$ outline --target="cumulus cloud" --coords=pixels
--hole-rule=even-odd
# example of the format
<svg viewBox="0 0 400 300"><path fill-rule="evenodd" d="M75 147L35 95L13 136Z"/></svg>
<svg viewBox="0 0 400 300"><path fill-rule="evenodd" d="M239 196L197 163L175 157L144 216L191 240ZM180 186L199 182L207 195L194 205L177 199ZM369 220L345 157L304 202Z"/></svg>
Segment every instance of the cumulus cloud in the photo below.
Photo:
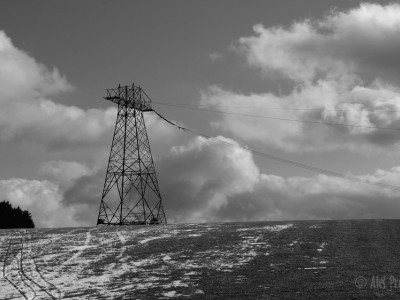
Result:
<svg viewBox="0 0 400 300"><path fill-rule="evenodd" d="M159 168L161 190L167 215L171 222L251 221L278 220L369 218L396 218L400 204L397 200L398 192L381 189L375 186L355 183L337 178L328 177L324 175L317 175L310 177L293 177L285 178L270 174L262 174L254 162L251 154L244 150L225 146L214 141L201 138L197 138L187 145L173 148ZM400 178L400 166L387 171L379 170L371 174L360 177L376 183L396 184ZM217 137L222 140L238 145L233 140Z"/></svg>
<svg viewBox="0 0 400 300"><path fill-rule="evenodd" d="M49 95L73 89L73 87L67 82L66 78L60 75L58 69L54 68L51 70L14 46L10 38L6 35L4 31L0 31L0 103L9 102L10 98L16 101L23 97L27 97L43 95Z"/></svg>
<svg viewBox="0 0 400 300"><path fill-rule="evenodd" d="M249 221L309 219L380 218L396 218L400 205L398 201L398 192L382 189L372 185L359 184L323 175L315 175L311 177L291 177L285 178L271 174L263 174L255 163L251 153L239 148L230 147L212 140L198 137L180 146L172 147L166 156L159 160L156 167L165 210L169 223L196 222ZM42 164L41 174L47 178L43 180L10 179L0 181L0 197L32 212L37 227L88 226L93 226L96 222L104 179L105 170L71 161L53 161ZM396 185L400 178L400 166L387 171L381 170L360 177L371 182ZM219 136L218 139L237 145L235 141Z"/></svg>
<svg viewBox="0 0 400 300"><path fill-rule="evenodd" d="M115 122L116 109L111 107L104 110L100 109L91 109L85 110L72 106L66 106L44 99L30 99L26 101L8 103L0 113L0 142L15 143L32 143L48 149L62 149L101 143L107 135L112 134L112 129Z"/></svg>
<svg viewBox="0 0 400 300"><path fill-rule="evenodd" d="M21 50L15 47L3 31L0 31L0 103L2 108L0 112L0 143L20 142L37 144L45 148L61 148L79 146L98 143L103 139L105 135L111 132L115 121L116 108L84 110L78 107L61 105L50 100L49 96L72 90L73 88L56 68L50 69L37 61Z"/></svg>
<svg viewBox="0 0 400 300"><path fill-rule="evenodd" d="M3 199L7 199L14 206L20 206L23 210L27 210L32 213L33 220L36 227L63 227L84 225L81 222L77 222L74 218L75 213L79 210L79 206L66 208L62 203L62 194L57 184L46 180L41 181L35 180L29 180L17 178L12 179L4 180L0 180L0 197Z"/></svg>
<svg viewBox="0 0 400 300"><path fill-rule="evenodd" d="M160 178L161 191L164 199L167 216L171 221L188 222L199 222L208 220L206 215L210 215L214 210L226 206L228 197L237 193L251 191L259 172L257 167L253 161L250 154L234 148L227 148L219 143L201 138L197 138L187 145L172 148L168 156L160 162L157 172ZM220 137L222 139L234 143L234 141Z"/></svg>
<svg viewBox="0 0 400 300"><path fill-rule="evenodd" d="M286 28L279 26L267 28L259 24L254 27L254 36L239 38L237 49L245 53L249 63L260 68L264 72L277 71L297 82L308 81L321 78L333 78L342 77L350 73L350 78L356 74L365 79L367 75L375 77L379 75L386 79L393 75L390 71L399 70L396 66L400 42L398 38L400 31L400 4L391 4L386 6L364 3L358 7L344 12L332 11L321 20L306 20L293 23L290 27Z"/></svg>
<svg viewBox="0 0 400 300"><path fill-rule="evenodd" d="M211 87L204 91L201 100L203 104L213 108L220 106L245 106L253 107L239 112L255 115L264 115L276 118L329 123L343 123L357 126L328 126L295 122L250 118L226 115L213 123L214 127L232 132L236 137L252 139L260 143L274 146L289 151L315 151L338 148L362 149L382 151L382 146L392 146L399 143L399 135L394 131L377 129L373 127L400 128L400 91L397 86L399 71L397 56L400 50L400 43L398 37L400 33L400 5L361 4L359 7L342 12L332 11L320 20L306 20L294 22L290 27L275 26L267 28L262 25L255 25L253 35L240 38L235 45L236 50L247 59L250 66L260 70L264 76L274 76L279 75L281 79L291 81L293 88L285 94L276 95L271 93L257 94L241 94L215 87ZM259 107L274 108L276 110L264 110Z"/></svg>
<svg viewBox="0 0 400 300"><path fill-rule="evenodd" d="M104 170L95 163L92 166L74 161L59 161L49 161L42 164L39 169L39 175L45 179L39 180L30 180L18 178L13 178L6 180L0 180L0 199L8 200L14 206L19 206L23 209L31 212L36 227L58 227L81 226L91 226L95 225L101 196L103 179L105 175Z"/></svg>

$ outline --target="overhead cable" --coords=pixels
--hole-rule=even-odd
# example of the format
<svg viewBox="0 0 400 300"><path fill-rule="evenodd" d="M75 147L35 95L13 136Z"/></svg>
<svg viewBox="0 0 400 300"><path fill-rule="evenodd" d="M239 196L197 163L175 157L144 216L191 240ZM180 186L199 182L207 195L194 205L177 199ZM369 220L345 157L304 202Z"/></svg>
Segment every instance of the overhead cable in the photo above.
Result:
<svg viewBox="0 0 400 300"><path fill-rule="evenodd" d="M231 105L222 105L216 104L212 106L221 108L222 107L226 108L241 109L246 109L269 110L275 110L298 111L319 111L323 110L323 111L346 112L362 112L367 111L364 109L358 109L354 108L344 109L331 109L323 107L306 108L304 107L300 108L282 107L270 107L260 106L252 105L254 106ZM165 102L153 102L151 103L162 105L175 106L190 107L194 107L203 108L207 107L206 104L193 104L187 103ZM400 112L400 110L380 108L377 108L370 112Z"/></svg>
<svg viewBox="0 0 400 300"><path fill-rule="evenodd" d="M325 125L342 126L358 128L365 128L383 130L400 131L400 128L384 127L371 126L354 124L341 123L337 123L317 121L304 120L296 119L280 118L278 117L264 116L247 114L231 112L222 111L218 110L206 109L194 107L188 107L184 106L161 103L151 102L153 103L166 106L187 109L202 111L212 112L224 114L234 115L241 116L258 118L265 119L270 119L274 120L287 121L303 123L320 124Z"/></svg>
<svg viewBox="0 0 400 300"><path fill-rule="evenodd" d="M304 164L282 158L272 155L256 150L225 141L221 139L207 135L179 125L167 119L163 116L153 109L154 112L162 119L171 125L175 126L179 129L194 135L203 137L207 139L216 141L222 144L232 147L239 148L247 152L249 152L257 156L270 159L287 164L301 168L306 169L315 173L321 174L329 176L343 179L354 182L366 184L374 186L385 189L388 189L396 191L400 191L400 187L397 186L379 182L375 182L367 179L360 178L355 176L338 173L333 171Z"/></svg>

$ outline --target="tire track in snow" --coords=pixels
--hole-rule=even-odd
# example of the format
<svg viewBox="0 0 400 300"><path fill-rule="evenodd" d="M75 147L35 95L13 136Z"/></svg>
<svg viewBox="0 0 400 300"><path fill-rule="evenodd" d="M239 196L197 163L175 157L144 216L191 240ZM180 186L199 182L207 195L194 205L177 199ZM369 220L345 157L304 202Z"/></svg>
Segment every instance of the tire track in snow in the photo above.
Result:
<svg viewBox="0 0 400 300"><path fill-rule="evenodd" d="M91 240L91 231L95 229L90 229L86 234L86 239L83 245L82 246L78 246L78 251L70 258L61 265L65 265L69 264L78 258L88 246Z"/></svg>
<svg viewBox="0 0 400 300"><path fill-rule="evenodd" d="M53 299L60 299L61 295L61 291L53 284L46 280L40 271L37 265L34 257L32 257L32 243L28 243L26 248L28 249L26 254L28 257L28 259L25 259L24 262L25 267L23 270L25 277L29 279L31 281L45 293ZM59 296L57 297L50 293L52 289L57 291L55 292L57 292ZM27 270L29 266L30 276L29 278L26 274L25 269L26 268ZM21 250L21 259L22 261L22 257L23 245L22 243Z"/></svg>
<svg viewBox="0 0 400 300"><path fill-rule="evenodd" d="M122 245L119 255L115 258L118 260L120 260L121 259L123 255L126 250L126 245L125 247L126 240L125 238L120 231L117 231L117 234L119 238Z"/></svg>
<svg viewBox="0 0 400 300"><path fill-rule="evenodd" d="M35 258L32 259L36 272L39 274L40 278L50 286L50 289L52 289L56 290L59 296L58 295L58 299L61 299L62 295L62 292L53 284L44 278L44 277L40 271L37 265ZM57 299L55 296L54 299Z"/></svg>
<svg viewBox="0 0 400 300"><path fill-rule="evenodd" d="M57 299L57 297L56 297L50 293L49 292L44 286L38 283L36 278L33 278L27 275L27 271L25 273L23 253L24 255L24 247L23 236L21 236L20 260L20 270L19 272L31 283L36 286L31 286L31 284L25 283L29 286L30 286L34 294L34 297L30 299L34 299L38 296L38 292L42 294L40 298L42 299L43 292L53 299ZM30 270L33 275L35 274L32 271L32 266ZM31 253L31 248L28 248L30 253ZM28 263L25 262L25 266L26 264L28 267ZM38 287L39 289L40 290L36 291ZM39 277L40 279L40 274Z"/></svg>
<svg viewBox="0 0 400 300"><path fill-rule="evenodd" d="M3 264L3 268L2 273L3 271L3 277L19 292L25 299L29 299L28 298L23 291L19 289L17 285L13 281L8 278L7 273L7 269L6 267L7 261L12 243L13 239L14 238L11 238L10 237L9 242L4 259Z"/></svg>
<svg viewBox="0 0 400 300"><path fill-rule="evenodd" d="M26 295L28 294L29 295L27 297L27 299L32 300L36 298L37 294L33 287L28 283L30 281L25 278L21 268L22 268L22 263L20 258L19 260L17 256L16 259L16 261L18 266L18 270L17 273L18 273L22 283L30 289L34 296L30 295L27 293L24 294Z"/></svg>
<svg viewBox="0 0 400 300"><path fill-rule="evenodd" d="M20 241L19 243L12 243L12 241L15 241L19 238L15 238L9 241L9 248L7 252L7 256L9 256L10 250L13 250L11 246L16 245L21 246L17 249L17 253L15 256L16 267L10 270L11 275L10 276L13 280L13 286L22 294L24 298L29 300L37 298L37 294L32 281L25 275L23 267L23 234L21 234ZM18 281L11 277L18 277L21 279ZM10 268L13 263L15 260L11 260ZM6 267L4 271L6 274ZM15 271L13 276L13 272L11 271ZM26 287L28 291L24 289ZM21 285L22 283L22 289L20 285Z"/></svg>

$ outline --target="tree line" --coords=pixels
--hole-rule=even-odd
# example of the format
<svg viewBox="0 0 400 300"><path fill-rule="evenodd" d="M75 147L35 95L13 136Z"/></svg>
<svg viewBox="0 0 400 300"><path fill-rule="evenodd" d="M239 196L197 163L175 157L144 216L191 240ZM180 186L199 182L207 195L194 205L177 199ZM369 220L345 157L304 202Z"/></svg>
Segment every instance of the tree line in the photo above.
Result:
<svg viewBox="0 0 400 300"><path fill-rule="evenodd" d="M13 208L11 204L7 201L2 201L0 204L0 229L21 228L35 228L31 213L26 210L22 210L19 206L17 208Z"/></svg>

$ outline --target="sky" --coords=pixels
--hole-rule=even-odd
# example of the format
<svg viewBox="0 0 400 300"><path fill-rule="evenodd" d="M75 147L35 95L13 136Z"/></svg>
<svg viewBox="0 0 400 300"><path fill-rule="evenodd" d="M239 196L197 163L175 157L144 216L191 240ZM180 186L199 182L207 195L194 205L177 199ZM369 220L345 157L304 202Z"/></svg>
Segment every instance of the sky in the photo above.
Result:
<svg viewBox="0 0 400 300"><path fill-rule="evenodd" d="M400 128L400 4L395 1L364 2L347 0L212 1L6 1L0 1L0 197L31 212L37 227L95 226L117 112L115 105L103 99L107 89L134 82L142 87L153 101L153 108L168 119L181 125L225 141L297 162L379 183L400 186L399 131L375 128ZM166 215L169 223L335 219L396 218L400 216L399 192L329 177L275 161L255 156L250 152L182 132L148 112L145 119ZM196 105L212 110L305 121L298 122L224 114L162 105L170 103ZM320 122L355 124L360 127L324 125Z"/></svg>

